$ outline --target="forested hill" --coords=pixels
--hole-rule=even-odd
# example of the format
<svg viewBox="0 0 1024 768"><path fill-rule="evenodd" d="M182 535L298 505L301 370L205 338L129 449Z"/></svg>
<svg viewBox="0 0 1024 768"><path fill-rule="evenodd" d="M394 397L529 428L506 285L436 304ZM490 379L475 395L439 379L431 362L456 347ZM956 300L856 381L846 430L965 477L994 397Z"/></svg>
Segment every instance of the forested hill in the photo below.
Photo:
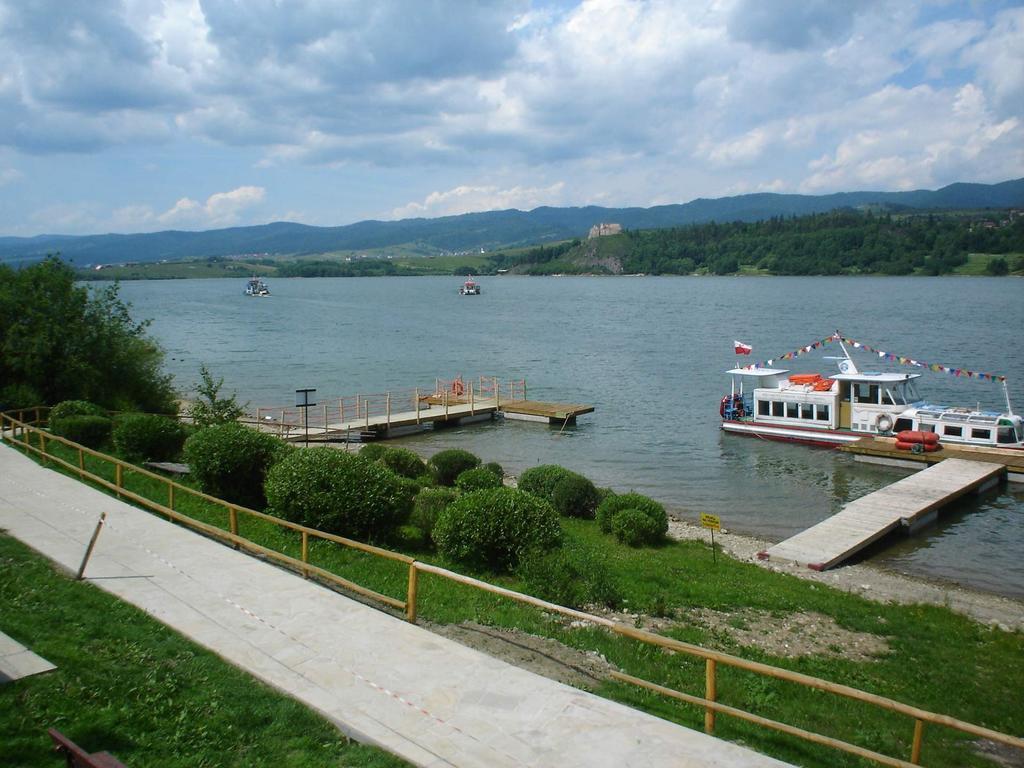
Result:
<svg viewBox="0 0 1024 768"><path fill-rule="evenodd" d="M612 221L632 230L662 228L702 222L759 221L781 216L799 216L848 208L884 208L889 211L943 209L1024 208L1024 178L995 184L953 184L940 189L903 192L851 192L817 196L762 193L714 199L697 199L685 204L642 208L606 208L593 206L572 208L541 207L530 211L509 210L474 213L430 219L408 219L397 221L366 221L340 227L316 227L286 222L199 232L171 231L141 234L114 234L79 236L42 235L30 238L0 237L0 262L34 261L56 251L77 265L147 262L245 254L298 255L401 247L420 254L502 248L548 243L584 236L595 223Z"/></svg>
<svg viewBox="0 0 1024 768"><path fill-rule="evenodd" d="M759 222L712 223L657 230L627 230L622 234L544 247L508 254L498 252L491 257L492 268L532 274L572 273L725 274L752 272L786 275L877 274L946 274L967 263L970 253L1001 254L1005 257L988 260L988 272L995 275L1024 269L1024 215L1006 212L974 217L930 215L877 215L849 211L790 218L778 217Z"/></svg>

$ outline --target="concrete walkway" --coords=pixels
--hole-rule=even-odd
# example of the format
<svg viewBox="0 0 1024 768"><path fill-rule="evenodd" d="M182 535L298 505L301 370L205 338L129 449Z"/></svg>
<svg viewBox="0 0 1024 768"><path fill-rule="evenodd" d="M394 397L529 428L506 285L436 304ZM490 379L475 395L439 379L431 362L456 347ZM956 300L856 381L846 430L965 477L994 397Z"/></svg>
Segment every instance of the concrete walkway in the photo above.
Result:
<svg viewBox="0 0 1024 768"><path fill-rule="evenodd" d="M425 766L629 766L686 768L693 766L784 766L781 762L539 676L443 638L171 524L38 465L8 446L0 446L0 528L74 572L102 510L109 515L85 575L93 584L134 605L251 674L316 709L357 740L375 744L415 764Z"/></svg>

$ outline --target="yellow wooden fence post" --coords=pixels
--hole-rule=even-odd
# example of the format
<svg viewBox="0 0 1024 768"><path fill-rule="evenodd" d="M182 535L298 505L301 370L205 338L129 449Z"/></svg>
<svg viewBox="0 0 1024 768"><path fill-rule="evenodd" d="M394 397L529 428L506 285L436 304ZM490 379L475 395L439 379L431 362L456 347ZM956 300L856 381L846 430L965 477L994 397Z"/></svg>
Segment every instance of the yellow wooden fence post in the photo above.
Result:
<svg viewBox="0 0 1024 768"><path fill-rule="evenodd" d="M231 534L238 536L238 522L237 511L234 506L229 506L229 526ZM236 550L239 548L237 543L232 544Z"/></svg>
<svg viewBox="0 0 1024 768"><path fill-rule="evenodd" d="M913 740L911 757L910 762L915 765L920 765L924 721L916 718Z"/></svg>
<svg viewBox="0 0 1024 768"><path fill-rule="evenodd" d="M716 683L716 661L711 658L706 658L706 684L705 699L713 702L717 700ZM705 731L708 735L713 734L715 726L715 710L709 707L705 709Z"/></svg>
<svg viewBox="0 0 1024 768"><path fill-rule="evenodd" d="M84 453L81 447L78 450L78 458L79 470L80 478L84 478Z"/></svg>
<svg viewBox="0 0 1024 768"><path fill-rule="evenodd" d="M308 532L304 530L301 533L301 556L302 562L308 564L309 560L308 549ZM303 577L309 579L309 571L303 568Z"/></svg>
<svg viewBox="0 0 1024 768"><path fill-rule="evenodd" d="M175 492L174 494L175 487L173 481L168 480L168 508L172 511L174 510L175 498Z"/></svg>
<svg viewBox="0 0 1024 768"><path fill-rule="evenodd" d="M411 623L415 624L417 619L418 572L416 566L416 562L414 561L409 564L408 587L406 609L407 620Z"/></svg>
<svg viewBox="0 0 1024 768"><path fill-rule="evenodd" d="M123 466L120 462L115 465L115 485L117 490L116 494L119 499L121 495L120 491L123 486Z"/></svg>

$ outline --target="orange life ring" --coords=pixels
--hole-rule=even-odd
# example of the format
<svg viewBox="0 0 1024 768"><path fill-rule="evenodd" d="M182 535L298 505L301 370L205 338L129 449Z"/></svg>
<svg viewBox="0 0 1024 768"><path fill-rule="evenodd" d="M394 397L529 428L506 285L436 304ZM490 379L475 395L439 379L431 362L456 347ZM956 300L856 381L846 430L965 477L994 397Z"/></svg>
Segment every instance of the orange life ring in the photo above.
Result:
<svg viewBox="0 0 1024 768"><path fill-rule="evenodd" d="M463 383L460 378L453 381L451 387L453 394L457 396L461 396L464 391L464 387Z"/></svg>

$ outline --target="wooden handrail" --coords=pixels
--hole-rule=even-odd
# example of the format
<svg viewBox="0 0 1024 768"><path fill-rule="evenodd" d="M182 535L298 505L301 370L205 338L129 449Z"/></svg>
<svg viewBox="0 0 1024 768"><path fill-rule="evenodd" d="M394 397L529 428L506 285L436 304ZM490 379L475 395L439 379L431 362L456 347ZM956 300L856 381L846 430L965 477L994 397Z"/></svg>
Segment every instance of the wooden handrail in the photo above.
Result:
<svg viewBox="0 0 1024 768"><path fill-rule="evenodd" d="M569 608L414 559L409 556L290 522L262 512L238 506L175 482L165 477L55 435L47 434L46 438L100 459L131 471L167 483L172 505L175 489L302 534L302 559L296 559L257 544L239 535L194 519L124 488L122 483L113 483L84 469L81 458L78 465L71 464L31 444L27 430L44 434L39 427L0 412L0 438L8 439L3 435L9 422L13 435L19 427L25 439L12 442L37 454L159 513L244 549L262 554L294 568L304 575L315 574L344 588L404 611L408 620L415 623L417 615L418 572L430 573L484 591L602 627L615 634L672 651L704 659L707 665L706 698L697 697L618 672L609 673L612 678L705 708L705 730L714 731L714 713L720 712L815 743L846 751L884 765L901 768L918 765L925 721L1024 750L1024 739L831 681L702 647L625 625L606 618ZM715 668L717 663L845 697L913 718L915 723L910 763L836 739L762 717L716 701ZM409 565L407 598L404 602L353 583L330 571L308 563L308 536L320 538L371 554Z"/></svg>

